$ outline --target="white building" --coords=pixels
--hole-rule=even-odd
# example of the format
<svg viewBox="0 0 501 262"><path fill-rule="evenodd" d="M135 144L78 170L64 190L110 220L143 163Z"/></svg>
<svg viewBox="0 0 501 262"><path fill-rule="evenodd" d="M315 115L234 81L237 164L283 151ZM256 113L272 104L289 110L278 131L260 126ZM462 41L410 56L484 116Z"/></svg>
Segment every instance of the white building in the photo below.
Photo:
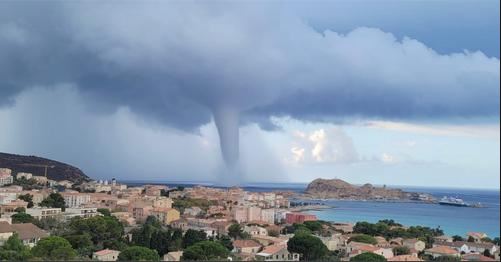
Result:
<svg viewBox="0 0 501 262"><path fill-rule="evenodd" d="M11 170L7 168L0 168L0 186L8 185L13 183L13 178L11 174Z"/></svg>
<svg viewBox="0 0 501 262"><path fill-rule="evenodd" d="M65 211L64 216L66 220L70 219L74 217L88 218L100 215L100 214L101 213L97 212L97 208L90 207L88 208L67 208Z"/></svg>
<svg viewBox="0 0 501 262"><path fill-rule="evenodd" d="M16 176L17 179L25 178L27 180L31 179L33 175L31 174L33 173L18 172Z"/></svg>
<svg viewBox="0 0 501 262"><path fill-rule="evenodd" d="M35 208L30 208L26 209L26 213L30 215L34 218L39 220L45 218L54 218L58 219L62 218L62 213L61 208L53 208L37 207L33 207Z"/></svg>
<svg viewBox="0 0 501 262"><path fill-rule="evenodd" d="M90 202L91 198L89 194L73 193L75 192L65 193L63 191L62 195L65 200L65 203L66 207L70 208L79 207L83 204Z"/></svg>
<svg viewBox="0 0 501 262"><path fill-rule="evenodd" d="M275 222L275 210L273 209L262 209L261 212L261 221L264 221L269 223L272 224Z"/></svg>

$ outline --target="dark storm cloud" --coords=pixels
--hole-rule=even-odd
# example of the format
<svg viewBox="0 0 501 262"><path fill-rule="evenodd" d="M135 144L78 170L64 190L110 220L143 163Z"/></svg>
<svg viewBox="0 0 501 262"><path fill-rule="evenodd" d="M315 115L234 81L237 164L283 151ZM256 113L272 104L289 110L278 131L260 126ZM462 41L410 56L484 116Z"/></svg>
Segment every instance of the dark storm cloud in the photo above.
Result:
<svg viewBox="0 0 501 262"><path fill-rule="evenodd" d="M279 5L271 5L263 10L262 4L224 4L213 5L189 2L146 2L71 3L1 2L0 15L0 105L24 89L39 85L49 86L67 82L75 86L93 110L112 110L119 106L127 106L137 114L183 130L196 130L200 125L210 122L212 113L225 107L242 112L241 122L259 122L263 128L274 128L268 118L272 116L291 116L301 120L316 121L354 117L400 119L434 119L445 120L457 117L499 117L499 58L490 58L479 52L469 52L445 55L439 54L418 41L406 38L400 39L377 29L361 28L344 35L329 31L318 32L292 13L283 11Z"/></svg>

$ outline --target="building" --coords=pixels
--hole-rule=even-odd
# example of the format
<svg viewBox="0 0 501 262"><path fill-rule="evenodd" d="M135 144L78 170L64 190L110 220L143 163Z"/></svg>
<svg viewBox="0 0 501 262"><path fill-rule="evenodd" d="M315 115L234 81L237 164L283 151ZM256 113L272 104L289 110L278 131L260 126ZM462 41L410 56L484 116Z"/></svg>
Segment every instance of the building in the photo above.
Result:
<svg viewBox="0 0 501 262"><path fill-rule="evenodd" d="M199 207L195 207L197 206L193 207L185 208L184 212L183 214L187 216L193 216L193 217L197 216L202 213L203 210Z"/></svg>
<svg viewBox="0 0 501 262"><path fill-rule="evenodd" d="M425 242L422 241L417 239L407 239L403 240L403 246L405 246L409 248L410 249L414 249L418 251L419 252L424 250L426 245Z"/></svg>
<svg viewBox="0 0 501 262"><path fill-rule="evenodd" d="M15 210L19 208L23 208L26 210L28 203L22 200L13 200L8 203L0 205L0 214L9 213L13 213L18 211Z"/></svg>
<svg viewBox="0 0 501 262"><path fill-rule="evenodd" d="M499 261L499 259L497 260L490 257L485 256L481 254L476 254L472 253L470 254L466 254L462 255L462 261Z"/></svg>
<svg viewBox="0 0 501 262"><path fill-rule="evenodd" d="M357 242L351 241L353 242L348 243L347 246L347 254L348 252L350 258L359 255L363 253L370 252L379 255L383 256L387 259L391 258L394 256L393 251L391 247L379 247L369 244Z"/></svg>
<svg viewBox="0 0 501 262"><path fill-rule="evenodd" d="M474 241L474 242L478 243L482 242L482 239L488 237L488 235L482 232L468 232L466 238L467 236L467 239L471 237Z"/></svg>
<svg viewBox="0 0 501 262"><path fill-rule="evenodd" d="M47 177L43 176L32 176L32 180L33 178L38 184L45 185L48 181Z"/></svg>
<svg viewBox="0 0 501 262"><path fill-rule="evenodd" d="M13 183L13 178L10 173L11 172L3 171L5 172L0 172L0 186L2 186L9 185ZM5 169L8 170L10 171L10 169Z"/></svg>
<svg viewBox="0 0 501 262"><path fill-rule="evenodd" d="M180 219L180 213L178 210L171 208L161 208L157 207L150 210L150 215L155 216L158 220L167 225L169 224L173 221Z"/></svg>
<svg viewBox="0 0 501 262"><path fill-rule="evenodd" d="M247 207L247 221L260 221L261 217L261 210L263 210L259 207L253 206L249 206L251 207Z"/></svg>
<svg viewBox="0 0 501 262"><path fill-rule="evenodd" d="M395 256L391 258L387 259L387 261L393 261L391 262L402 261L425 261L421 259L420 258L413 254L409 254L407 255L401 255Z"/></svg>
<svg viewBox="0 0 501 262"><path fill-rule="evenodd" d="M260 252L256 254L256 256L257 260L272 261L299 261L299 254L295 253L292 253L288 252L286 244L272 244L274 245L267 246Z"/></svg>
<svg viewBox="0 0 501 262"><path fill-rule="evenodd" d="M241 253L254 254L258 252L261 248L261 244L253 240L235 240L234 242L233 240L233 244L234 250L233 248L232 252L240 254Z"/></svg>
<svg viewBox="0 0 501 262"><path fill-rule="evenodd" d="M275 220L275 209L262 209L261 212L261 221L268 222L266 223L274 224Z"/></svg>
<svg viewBox="0 0 501 262"><path fill-rule="evenodd" d="M66 220L73 218L73 217L88 218L100 215L100 214L101 213L97 212L97 208L88 207L86 208L69 208L65 209L64 216Z"/></svg>
<svg viewBox="0 0 501 262"><path fill-rule="evenodd" d="M91 198L89 194L84 194L76 192L64 192L60 194L64 197L66 207L71 208L79 207L84 204L90 202Z"/></svg>
<svg viewBox="0 0 501 262"><path fill-rule="evenodd" d="M16 176L16 179L20 179L23 178L27 180L31 179L33 175L31 174L33 173L18 172Z"/></svg>
<svg viewBox="0 0 501 262"><path fill-rule="evenodd" d="M286 223L289 224L299 223L303 223L307 221L316 221L317 219L318 218L314 215L307 214L303 213L287 213L286 216Z"/></svg>
<svg viewBox="0 0 501 262"><path fill-rule="evenodd" d="M30 208L26 209L26 213L30 215L34 218L39 220L42 219L48 218L61 219L63 215L62 212L61 208L55 208L37 207L33 207L35 208Z"/></svg>
<svg viewBox="0 0 501 262"><path fill-rule="evenodd" d="M15 233L17 233L19 237L22 241L24 245L31 247L35 246L39 240L48 236L48 233L31 223L15 224L11 224L2 221L0 224L0 246L2 246L8 239L11 236Z"/></svg>
<svg viewBox="0 0 501 262"><path fill-rule="evenodd" d="M438 257L445 256L446 256L460 257L460 253L457 250L450 247L446 246L437 245L432 248L428 249L425 249L425 254L432 256L434 259Z"/></svg>
<svg viewBox="0 0 501 262"><path fill-rule="evenodd" d="M183 251L171 251L173 252L169 252L163 256L163 261L180 261L183 254Z"/></svg>
<svg viewBox="0 0 501 262"><path fill-rule="evenodd" d="M97 251L93 253L93 257L92 255L93 260L104 261L115 261L117 260L120 253L120 251L108 249L104 249L104 250Z"/></svg>
<svg viewBox="0 0 501 262"><path fill-rule="evenodd" d="M264 228L259 226L252 225L254 226L245 226L243 230L245 232L251 235L251 236L255 236L257 235L262 236L266 236L268 235L268 231Z"/></svg>
<svg viewBox="0 0 501 262"><path fill-rule="evenodd" d="M234 219L235 220L239 223L246 222L248 221L247 213L247 209L244 207L240 207L240 206L238 207L233 207L232 211L232 215Z"/></svg>

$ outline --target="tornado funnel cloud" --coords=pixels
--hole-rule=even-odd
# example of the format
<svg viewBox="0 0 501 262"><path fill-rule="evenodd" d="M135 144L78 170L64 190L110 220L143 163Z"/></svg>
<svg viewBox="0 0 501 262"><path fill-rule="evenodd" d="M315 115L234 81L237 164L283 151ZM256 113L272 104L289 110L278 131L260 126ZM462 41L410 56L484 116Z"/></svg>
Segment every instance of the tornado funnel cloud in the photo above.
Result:
<svg viewBox="0 0 501 262"><path fill-rule="evenodd" d="M219 107L214 110L214 118L216 126L218 131L220 142L220 146L223 158L227 167L229 171L236 171L238 165L239 155L239 111L230 107Z"/></svg>

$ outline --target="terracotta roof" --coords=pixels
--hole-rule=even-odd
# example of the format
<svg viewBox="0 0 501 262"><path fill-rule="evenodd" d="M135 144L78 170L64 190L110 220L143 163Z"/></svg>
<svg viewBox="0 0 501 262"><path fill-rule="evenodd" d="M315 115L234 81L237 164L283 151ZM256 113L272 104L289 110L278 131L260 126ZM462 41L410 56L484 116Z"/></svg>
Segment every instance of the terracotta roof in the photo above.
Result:
<svg viewBox="0 0 501 262"><path fill-rule="evenodd" d="M10 224L4 221L0 222L0 233L16 232L21 240L25 240L35 238L40 238L47 237L48 233L31 223L17 224Z"/></svg>
<svg viewBox="0 0 501 262"><path fill-rule="evenodd" d="M439 245L429 249L424 250L427 252L440 254L444 254L451 255L458 254L458 251L454 249L447 246L443 246Z"/></svg>
<svg viewBox="0 0 501 262"><path fill-rule="evenodd" d="M94 252L94 256L95 255L101 256L113 253L119 252L119 251L107 249L105 249L98 251Z"/></svg>
<svg viewBox="0 0 501 262"><path fill-rule="evenodd" d="M479 254L466 254L462 256L462 259L468 261L496 261L496 260L486 256Z"/></svg>
<svg viewBox="0 0 501 262"><path fill-rule="evenodd" d="M395 256L391 258L387 259L387 261L425 261L415 256L411 255L398 255L400 256Z"/></svg>
<svg viewBox="0 0 501 262"><path fill-rule="evenodd" d="M234 241L233 242L233 246L237 248L254 247L260 247L261 245L255 241L253 240L236 240Z"/></svg>
<svg viewBox="0 0 501 262"><path fill-rule="evenodd" d="M272 255L282 250L287 248L287 246L283 244L275 244L268 246L263 249L260 253L263 254L263 253L268 255Z"/></svg>

